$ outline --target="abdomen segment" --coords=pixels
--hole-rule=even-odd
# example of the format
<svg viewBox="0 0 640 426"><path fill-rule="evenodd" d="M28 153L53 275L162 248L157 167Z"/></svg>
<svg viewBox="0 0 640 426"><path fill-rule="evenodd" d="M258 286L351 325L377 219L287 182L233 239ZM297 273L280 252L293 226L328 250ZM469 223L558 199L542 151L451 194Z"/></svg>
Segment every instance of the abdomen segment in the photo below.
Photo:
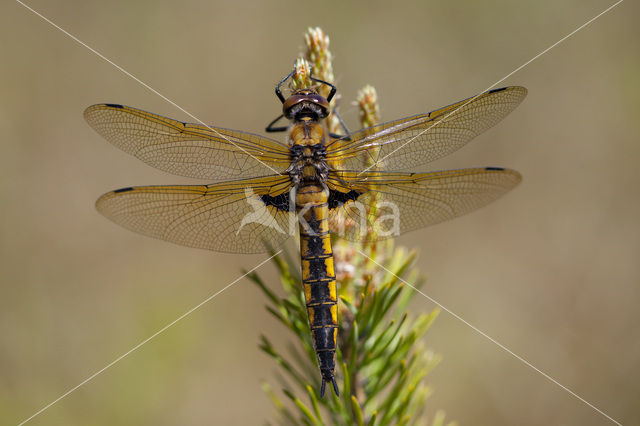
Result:
<svg viewBox="0 0 640 426"><path fill-rule="evenodd" d="M309 185L299 188L296 197L296 207L299 217L302 276L302 280L311 331L322 377L321 396L323 396L326 383L330 381L337 396L338 390L334 375L338 321L337 316L337 296L333 257L328 226L328 192L318 185Z"/></svg>

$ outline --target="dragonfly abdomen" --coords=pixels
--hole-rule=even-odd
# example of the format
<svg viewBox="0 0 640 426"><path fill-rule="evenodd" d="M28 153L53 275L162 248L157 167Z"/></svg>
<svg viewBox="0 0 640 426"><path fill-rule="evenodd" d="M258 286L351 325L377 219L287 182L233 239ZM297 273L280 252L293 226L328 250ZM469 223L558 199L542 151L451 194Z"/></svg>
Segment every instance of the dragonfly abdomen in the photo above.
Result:
<svg viewBox="0 0 640 426"><path fill-rule="evenodd" d="M321 395L324 394L325 386L327 382L331 383L337 396L338 390L334 377L335 363L335 355L338 323L337 314L337 297L333 258L328 223L328 192L320 186L315 184L311 184L299 188L296 197L296 208L300 218L300 236L302 279L309 321L322 379Z"/></svg>

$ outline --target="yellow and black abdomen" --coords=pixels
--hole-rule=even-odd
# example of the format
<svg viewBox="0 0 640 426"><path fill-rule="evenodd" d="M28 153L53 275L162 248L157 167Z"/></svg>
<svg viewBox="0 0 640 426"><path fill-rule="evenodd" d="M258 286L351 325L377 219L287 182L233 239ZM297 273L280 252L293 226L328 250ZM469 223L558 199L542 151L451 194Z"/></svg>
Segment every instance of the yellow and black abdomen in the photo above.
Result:
<svg viewBox="0 0 640 426"><path fill-rule="evenodd" d="M328 213L328 193L322 186L315 184L301 186L298 190L296 196L296 209L299 215L302 279L309 321L322 379L321 395L324 395L325 385L327 381L331 383L337 396L338 390L334 375L338 321L337 314L337 296L333 257L329 232Z"/></svg>

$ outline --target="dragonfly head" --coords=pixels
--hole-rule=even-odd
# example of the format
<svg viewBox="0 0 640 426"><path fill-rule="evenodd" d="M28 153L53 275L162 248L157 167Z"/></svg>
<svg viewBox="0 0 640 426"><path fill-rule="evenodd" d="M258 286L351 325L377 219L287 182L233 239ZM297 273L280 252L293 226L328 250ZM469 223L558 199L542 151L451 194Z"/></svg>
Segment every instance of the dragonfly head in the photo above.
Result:
<svg viewBox="0 0 640 426"><path fill-rule="evenodd" d="M305 117L309 117L315 121L325 118L329 115L330 109L330 105L326 98L319 94L314 89L301 89L296 91L290 96L286 100L283 105L283 113L286 118L298 121Z"/></svg>

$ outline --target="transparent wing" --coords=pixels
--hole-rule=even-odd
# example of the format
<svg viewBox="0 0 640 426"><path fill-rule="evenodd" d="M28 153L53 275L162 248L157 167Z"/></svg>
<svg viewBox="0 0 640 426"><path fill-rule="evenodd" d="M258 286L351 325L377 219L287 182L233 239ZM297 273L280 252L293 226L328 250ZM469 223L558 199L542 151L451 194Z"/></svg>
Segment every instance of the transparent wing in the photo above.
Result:
<svg viewBox="0 0 640 426"><path fill-rule="evenodd" d="M258 135L216 127L182 122L134 108L115 104L97 104L87 108L84 113L85 119L100 135L119 148L158 169L182 176L215 180L226 180L236 177L253 177L279 173L287 167L290 161L288 149L278 142Z"/></svg>
<svg viewBox="0 0 640 426"><path fill-rule="evenodd" d="M328 185L331 191L330 202L330 224L333 232L350 240L359 240L371 237L376 238L387 238L463 215L485 205L498 198L517 185L521 180L520 174L513 170L498 168L472 168L468 169L420 173L376 172L334 172L330 174ZM344 204L334 200L347 200Z"/></svg>
<svg viewBox="0 0 640 426"><path fill-rule="evenodd" d="M526 96L527 90L522 87L514 86L489 91L475 97L467 99L429 113L409 117L367 128L351 134L351 141L343 140L335 140L328 148L327 159L333 168L339 170L391 170L418 169L425 164L447 155L462 147L475 137L500 121L516 107ZM370 167L374 163L376 168Z"/></svg>
<svg viewBox="0 0 640 426"><path fill-rule="evenodd" d="M289 212L276 208L276 201L289 196L290 182L289 177L274 176L205 185L148 186L125 188L104 194L96 202L97 210L111 220L126 228L145 235L187 246L232 253L260 253L268 250L267 246L276 247L289 237Z"/></svg>

